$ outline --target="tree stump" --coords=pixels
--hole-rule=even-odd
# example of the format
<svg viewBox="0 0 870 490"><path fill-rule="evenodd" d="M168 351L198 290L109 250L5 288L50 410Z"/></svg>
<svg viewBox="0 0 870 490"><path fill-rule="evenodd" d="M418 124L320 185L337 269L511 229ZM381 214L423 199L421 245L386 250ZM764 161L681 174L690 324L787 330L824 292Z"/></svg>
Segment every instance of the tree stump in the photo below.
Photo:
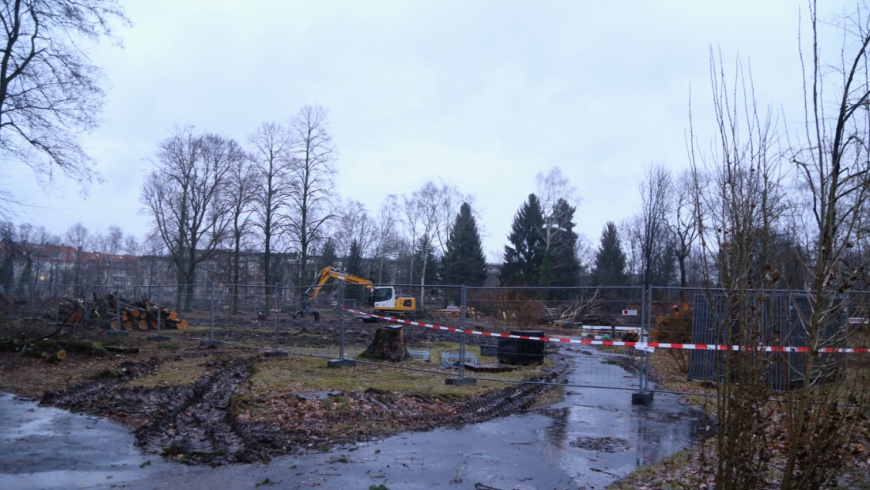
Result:
<svg viewBox="0 0 870 490"><path fill-rule="evenodd" d="M378 328L375 333L375 337L371 343L359 357L364 358L397 362L410 358L410 355L404 341L403 332L403 327L399 325Z"/></svg>

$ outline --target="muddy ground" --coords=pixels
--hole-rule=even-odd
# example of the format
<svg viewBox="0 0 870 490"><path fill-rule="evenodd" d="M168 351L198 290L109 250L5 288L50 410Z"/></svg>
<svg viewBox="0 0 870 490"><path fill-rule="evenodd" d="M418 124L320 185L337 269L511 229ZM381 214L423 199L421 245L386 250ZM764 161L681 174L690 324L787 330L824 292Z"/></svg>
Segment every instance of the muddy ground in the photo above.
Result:
<svg viewBox="0 0 870 490"><path fill-rule="evenodd" d="M74 412L110 417L131 427L138 444L146 451L188 463L217 465L244 462L266 461L275 456L311 450L324 450L333 446L402 432L468 424L527 409L551 389L548 384L500 384L490 390L475 390L472 396L440 396L418 391L396 391L370 388L361 382L356 389L328 391L316 394L287 390L260 391L248 381L276 339L275 330L241 329L218 324L214 333L207 331L166 332L172 339L162 342L147 339L156 332L131 332L124 336L88 327L60 328L45 324L3 323L0 342L6 342L7 351L0 352L0 389ZM286 320L279 325L278 348L335 348L339 324L326 321ZM180 364L194 360L203 370L188 382L154 386L137 382L158 371L163 365ZM408 345L422 345L456 341L456 334L425 329L405 329ZM373 327L359 322L344 322L347 348L365 346L372 340ZM547 366L536 379L559 384L565 377L565 363L552 351ZM31 346L25 356L20 350L21 341L49 337L37 347ZM219 348L203 346L197 339L206 336L225 342ZM106 352L100 348L117 346L128 352ZM62 361L54 358L62 348L67 356ZM469 337L470 344L493 340Z"/></svg>

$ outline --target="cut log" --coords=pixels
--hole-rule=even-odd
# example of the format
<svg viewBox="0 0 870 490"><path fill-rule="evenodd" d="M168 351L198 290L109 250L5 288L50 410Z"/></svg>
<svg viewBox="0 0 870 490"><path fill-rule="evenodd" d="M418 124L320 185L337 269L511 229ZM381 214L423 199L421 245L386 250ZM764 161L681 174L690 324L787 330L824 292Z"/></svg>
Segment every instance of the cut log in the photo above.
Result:
<svg viewBox="0 0 870 490"><path fill-rule="evenodd" d="M378 328L375 333L375 337L372 342L359 357L378 360L388 360L394 362L399 362L411 358L404 341L403 332L403 327L399 325Z"/></svg>

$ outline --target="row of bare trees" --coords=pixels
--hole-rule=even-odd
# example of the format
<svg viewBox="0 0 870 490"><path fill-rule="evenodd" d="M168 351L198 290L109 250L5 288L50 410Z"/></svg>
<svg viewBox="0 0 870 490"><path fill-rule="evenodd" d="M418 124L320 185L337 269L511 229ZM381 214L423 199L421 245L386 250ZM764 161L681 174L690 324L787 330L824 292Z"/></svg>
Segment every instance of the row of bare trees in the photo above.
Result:
<svg viewBox="0 0 870 490"><path fill-rule="evenodd" d="M347 259L354 243L359 254L367 259L368 268L362 273L382 281L386 279L425 286L434 282L430 253L414 253L433 249L443 256L450 226L462 203L473 201L452 184L427 182L408 196L387 195L378 218L371 217L361 203L353 201L339 202L334 181L337 151L329 133L327 114L322 107L305 106L287 124L264 123L249 136L246 147L229 138L188 127L176 129L160 146L153 171L147 178L140 197L176 271L179 304L189 307L197 277L197 268L213 260L217 251L229 252L232 257L228 269L213 272L232 284L240 283L241 254L248 252L262 254L261 267L263 282L269 289L274 283L304 285L318 267L334 264L335 258ZM278 257L292 254L299 262L292 278ZM325 257L329 263L312 263L312 256ZM406 262L402 269L395 266L400 257Z"/></svg>
<svg viewBox="0 0 870 490"><path fill-rule="evenodd" d="M189 308L193 295L197 266L212 259L218 248L232 249L232 278L239 279L240 254L255 241L262 244L264 283L277 283L273 251L294 249L300 258L300 276L306 271L312 247L322 235L325 223L333 217L333 181L336 152L329 133L326 110L318 106L305 106L287 124L263 123L248 139L248 150L232 139L208 132L199 133L190 127L178 128L160 145L154 170L147 178L142 190L141 199L175 267L178 285L185 285L185 290L179 289L177 301Z"/></svg>

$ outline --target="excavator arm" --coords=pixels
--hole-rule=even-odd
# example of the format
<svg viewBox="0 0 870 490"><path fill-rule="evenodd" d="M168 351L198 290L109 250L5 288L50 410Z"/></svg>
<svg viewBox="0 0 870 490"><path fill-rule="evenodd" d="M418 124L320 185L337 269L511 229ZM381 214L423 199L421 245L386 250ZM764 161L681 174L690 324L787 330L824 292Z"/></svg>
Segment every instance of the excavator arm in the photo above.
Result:
<svg viewBox="0 0 870 490"><path fill-rule="evenodd" d="M306 290L305 296L309 301L313 300L319 293L323 286L331 279L336 279L350 283L355 284L365 285L366 289L371 290L374 286L371 280L358 276L335 270L331 266L327 266L319 272L319 279Z"/></svg>

